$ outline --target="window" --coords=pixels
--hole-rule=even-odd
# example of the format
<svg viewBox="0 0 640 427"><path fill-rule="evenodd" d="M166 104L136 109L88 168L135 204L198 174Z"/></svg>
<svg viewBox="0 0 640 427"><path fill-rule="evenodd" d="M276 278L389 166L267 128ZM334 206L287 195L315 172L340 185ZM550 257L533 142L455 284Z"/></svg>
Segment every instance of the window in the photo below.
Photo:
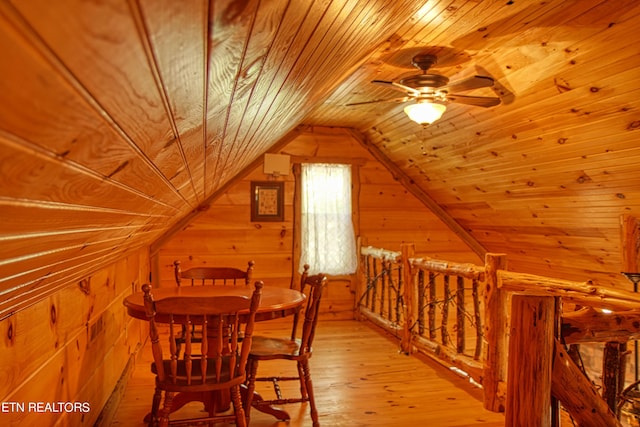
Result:
<svg viewBox="0 0 640 427"><path fill-rule="evenodd" d="M320 272L332 275L350 274L356 272L357 262L356 246L352 220L351 197L351 166L342 164L302 164L301 183L302 187L301 196L301 247L300 272L304 264L309 264L311 270L315 273Z"/></svg>

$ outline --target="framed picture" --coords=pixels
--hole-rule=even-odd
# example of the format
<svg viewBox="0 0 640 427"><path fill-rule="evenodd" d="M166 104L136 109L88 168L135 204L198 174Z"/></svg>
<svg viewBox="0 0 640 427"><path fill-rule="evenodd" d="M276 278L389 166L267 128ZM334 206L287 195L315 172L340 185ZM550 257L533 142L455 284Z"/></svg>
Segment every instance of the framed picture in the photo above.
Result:
<svg viewBox="0 0 640 427"><path fill-rule="evenodd" d="M273 222L284 221L284 182L270 181L251 181L251 222L258 222L272 221Z"/></svg>

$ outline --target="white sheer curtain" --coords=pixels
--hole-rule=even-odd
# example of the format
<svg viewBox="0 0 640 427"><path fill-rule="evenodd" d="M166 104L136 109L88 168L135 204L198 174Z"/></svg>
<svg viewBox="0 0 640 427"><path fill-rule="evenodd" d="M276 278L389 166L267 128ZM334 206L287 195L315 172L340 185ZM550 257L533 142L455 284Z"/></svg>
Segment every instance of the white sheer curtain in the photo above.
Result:
<svg viewBox="0 0 640 427"><path fill-rule="evenodd" d="M322 272L330 275L349 274L356 271L357 263L356 245L352 221L351 196L351 166L342 164L302 164L301 219L301 259L300 272L305 263L309 264L312 273Z"/></svg>

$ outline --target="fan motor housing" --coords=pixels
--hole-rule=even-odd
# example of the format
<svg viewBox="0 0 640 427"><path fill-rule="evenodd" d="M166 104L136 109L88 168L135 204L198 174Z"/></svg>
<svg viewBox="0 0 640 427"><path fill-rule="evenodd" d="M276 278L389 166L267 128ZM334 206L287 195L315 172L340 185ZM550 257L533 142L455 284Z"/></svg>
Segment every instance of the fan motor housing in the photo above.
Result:
<svg viewBox="0 0 640 427"><path fill-rule="evenodd" d="M448 84L449 80L446 76L435 74L418 74L401 79L400 83L406 86L412 87L417 89L426 88L437 88Z"/></svg>

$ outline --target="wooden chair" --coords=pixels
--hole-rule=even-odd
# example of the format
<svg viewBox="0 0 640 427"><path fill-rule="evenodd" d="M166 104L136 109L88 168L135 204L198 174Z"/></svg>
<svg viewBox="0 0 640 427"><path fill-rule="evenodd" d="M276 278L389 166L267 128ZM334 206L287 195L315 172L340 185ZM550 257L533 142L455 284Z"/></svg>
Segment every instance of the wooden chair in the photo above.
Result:
<svg viewBox="0 0 640 427"><path fill-rule="evenodd" d="M301 291L304 292L307 285L310 285L306 306L304 310L304 320L301 337L297 339L298 313L293 317L291 337L287 338L273 338L258 336L254 336L247 366L247 397L245 401L245 411L248 421L252 404L258 409L263 406L279 405L293 403L310 402L310 412L314 427L319 427L318 415L315 402L309 366L309 360L312 354L312 345L318 318L318 312L323 290L327 282L326 276L322 274L308 275L309 266L305 265L301 280ZM257 377L258 364L260 361L277 360L275 359L295 361L297 365L298 375L291 377ZM273 383L276 398L254 400L255 381L269 381ZM278 382L291 380L300 381L300 397L284 398Z"/></svg>
<svg viewBox="0 0 640 427"><path fill-rule="evenodd" d="M239 296L225 296L201 298L187 297L175 297L154 301L150 285L143 285L145 310L150 322L149 334L154 361L151 368L152 372L156 374L156 384L149 427L154 426L157 421L160 427L165 427L174 423L169 420L174 394L179 392L212 393L217 391L230 390L234 413L217 414L216 398L209 398L208 417L198 418L197 422L214 421L235 421L237 426L245 427L247 422L241 401L240 386L246 379L246 364L251 344L256 311L261 298L263 282L256 282L254 291L251 298ZM201 346L203 354L192 358L191 333L186 333L184 357L180 359L176 356L175 345L175 317L181 322L200 324L207 328L208 333L203 335ZM165 358L156 323L158 315L169 321L169 358ZM239 311L249 312L242 343L238 342ZM190 424L197 420L175 420L175 423ZM163 391L164 393L163 409L159 409Z"/></svg>
<svg viewBox="0 0 640 427"><path fill-rule="evenodd" d="M241 284L248 286L252 278L254 261L249 261L247 269L243 270L232 267L197 267L189 269L185 271L181 271L181 262L178 260L174 260L174 275L176 283L179 288L182 284L182 279L188 279L191 286L200 285L214 285L219 284L226 285L231 284L234 286ZM176 348L177 354L179 356L186 332L183 324L182 333L176 336ZM192 328L192 343L201 343L202 331L194 325Z"/></svg>
<svg viewBox="0 0 640 427"><path fill-rule="evenodd" d="M189 269L185 271L181 271L181 262L178 260L174 260L174 273L176 284L181 287L183 278L190 280L191 287L197 284L203 285L208 284L222 284L224 285L231 284L235 285L241 283L248 286L251 281L254 265L254 261L249 261L247 269L243 270L232 267L197 267Z"/></svg>

